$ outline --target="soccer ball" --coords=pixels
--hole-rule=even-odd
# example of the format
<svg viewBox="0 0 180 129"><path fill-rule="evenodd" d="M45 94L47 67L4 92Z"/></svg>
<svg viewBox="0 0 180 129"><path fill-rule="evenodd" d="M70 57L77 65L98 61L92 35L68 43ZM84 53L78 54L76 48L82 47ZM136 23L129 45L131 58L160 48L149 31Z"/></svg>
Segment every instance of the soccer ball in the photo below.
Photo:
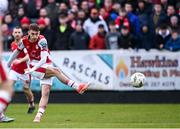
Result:
<svg viewBox="0 0 180 129"><path fill-rule="evenodd" d="M145 78L144 74L137 72L131 75L131 80L130 81L133 87L139 88L143 86L145 82L146 78Z"/></svg>

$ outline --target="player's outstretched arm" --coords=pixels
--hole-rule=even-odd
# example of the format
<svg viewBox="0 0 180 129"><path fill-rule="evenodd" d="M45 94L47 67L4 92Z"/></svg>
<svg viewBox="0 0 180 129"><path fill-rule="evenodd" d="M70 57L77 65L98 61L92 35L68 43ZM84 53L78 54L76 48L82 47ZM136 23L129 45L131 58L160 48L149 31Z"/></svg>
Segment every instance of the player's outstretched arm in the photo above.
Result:
<svg viewBox="0 0 180 129"><path fill-rule="evenodd" d="M40 67L42 65L46 63L47 58L49 54L47 51L42 51L41 54L41 60L29 70L24 73L30 73L34 71Z"/></svg>
<svg viewBox="0 0 180 129"><path fill-rule="evenodd" d="M13 51L13 52L10 57L7 64L8 66L9 67L10 67L13 61L18 55L19 53L25 49L22 39L19 44L17 49Z"/></svg>
<svg viewBox="0 0 180 129"><path fill-rule="evenodd" d="M8 67L10 67L13 61L18 55L20 52L17 48L15 51L14 50L10 57L7 63Z"/></svg>

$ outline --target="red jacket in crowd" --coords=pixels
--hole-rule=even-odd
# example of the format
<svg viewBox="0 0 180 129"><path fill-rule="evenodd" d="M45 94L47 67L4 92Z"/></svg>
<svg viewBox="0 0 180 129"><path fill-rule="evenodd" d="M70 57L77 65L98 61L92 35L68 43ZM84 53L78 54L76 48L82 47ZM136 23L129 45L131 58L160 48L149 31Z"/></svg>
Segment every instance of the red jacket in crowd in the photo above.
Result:
<svg viewBox="0 0 180 129"><path fill-rule="evenodd" d="M126 26L130 32L130 22L128 18L126 17L121 17L119 16L115 21L115 23L118 28L118 29L122 27L120 26Z"/></svg>
<svg viewBox="0 0 180 129"><path fill-rule="evenodd" d="M92 37L90 41L89 48L92 49L105 49L105 36L103 36L97 33L97 34Z"/></svg>

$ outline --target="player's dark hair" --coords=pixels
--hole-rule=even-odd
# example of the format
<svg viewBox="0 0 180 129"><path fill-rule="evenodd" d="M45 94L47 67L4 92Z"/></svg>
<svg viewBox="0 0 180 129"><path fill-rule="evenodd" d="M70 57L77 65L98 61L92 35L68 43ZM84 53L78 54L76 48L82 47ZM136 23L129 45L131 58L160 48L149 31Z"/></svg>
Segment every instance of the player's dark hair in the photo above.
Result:
<svg viewBox="0 0 180 129"><path fill-rule="evenodd" d="M29 30L37 31L41 31L40 30L37 24L36 23L32 23L31 25L30 23Z"/></svg>
<svg viewBox="0 0 180 129"><path fill-rule="evenodd" d="M21 29L22 31L22 28L20 26L16 26L16 28L15 26L13 30L16 29Z"/></svg>
<svg viewBox="0 0 180 129"><path fill-rule="evenodd" d="M19 26L17 26L13 29L21 29L21 27Z"/></svg>

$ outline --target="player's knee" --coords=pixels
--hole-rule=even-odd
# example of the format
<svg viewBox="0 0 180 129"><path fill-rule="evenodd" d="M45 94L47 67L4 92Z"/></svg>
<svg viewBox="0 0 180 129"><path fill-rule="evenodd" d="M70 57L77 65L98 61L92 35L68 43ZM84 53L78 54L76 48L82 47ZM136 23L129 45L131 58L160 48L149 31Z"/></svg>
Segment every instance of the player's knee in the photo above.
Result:
<svg viewBox="0 0 180 129"><path fill-rule="evenodd" d="M47 96L45 97L49 96L50 92L50 86L48 86L44 85L43 92L42 96Z"/></svg>
<svg viewBox="0 0 180 129"><path fill-rule="evenodd" d="M25 91L29 90L29 87L27 86L23 86L23 91Z"/></svg>
<svg viewBox="0 0 180 129"><path fill-rule="evenodd" d="M23 90L29 90L30 89L28 80L27 82L24 82Z"/></svg>
<svg viewBox="0 0 180 129"><path fill-rule="evenodd" d="M52 72L56 75L62 72L57 68L52 68Z"/></svg>

